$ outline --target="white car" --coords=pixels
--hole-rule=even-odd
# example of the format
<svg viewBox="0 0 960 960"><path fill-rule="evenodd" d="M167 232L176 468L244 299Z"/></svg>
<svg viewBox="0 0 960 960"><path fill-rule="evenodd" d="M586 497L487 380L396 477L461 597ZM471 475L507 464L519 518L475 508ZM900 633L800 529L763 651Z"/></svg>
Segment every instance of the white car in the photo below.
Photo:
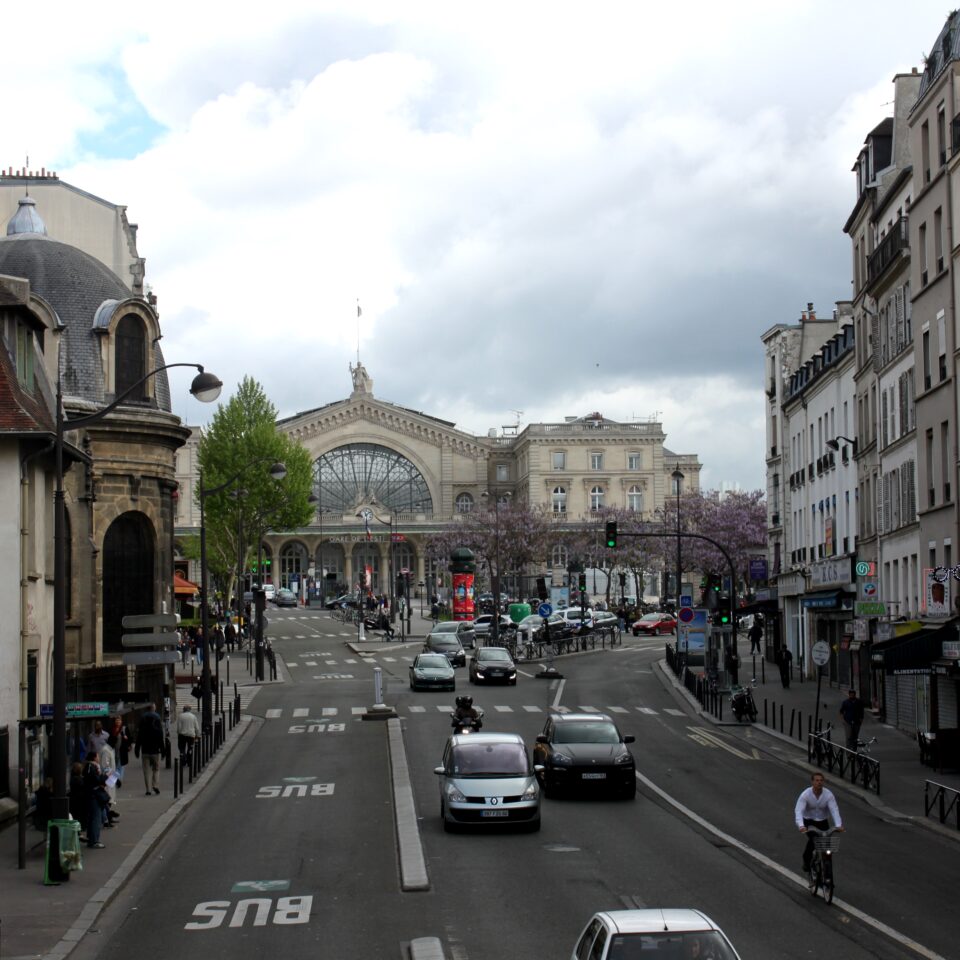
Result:
<svg viewBox="0 0 960 960"><path fill-rule="evenodd" d="M271 602L275 599L276 593L276 589L274 584L270 583L264 585L263 590L264 588L265 598L267 602Z"/></svg>
<svg viewBox="0 0 960 960"><path fill-rule="evenodd" d="M679 958L697 957L718 960L740 960L737 953L728 939L716 924L700 911L689 909L653 909L604 911L594 914L582 933L571 956L571 960L612 960L616 958L648 957Z"/></svg>

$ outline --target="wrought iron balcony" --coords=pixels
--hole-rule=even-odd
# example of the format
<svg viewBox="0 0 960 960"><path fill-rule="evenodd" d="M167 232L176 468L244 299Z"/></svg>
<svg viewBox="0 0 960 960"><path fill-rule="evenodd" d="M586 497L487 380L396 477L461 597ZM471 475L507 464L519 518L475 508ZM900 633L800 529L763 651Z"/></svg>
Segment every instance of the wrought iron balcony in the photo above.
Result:
<svg viewBox="0 0 960 960"><path fill-rule="evenodd" d="M901 251L909 248L908 223L908 217L900 217L892 226L868 259L868 283L872 283L879 278L896 259Z"/></svg>

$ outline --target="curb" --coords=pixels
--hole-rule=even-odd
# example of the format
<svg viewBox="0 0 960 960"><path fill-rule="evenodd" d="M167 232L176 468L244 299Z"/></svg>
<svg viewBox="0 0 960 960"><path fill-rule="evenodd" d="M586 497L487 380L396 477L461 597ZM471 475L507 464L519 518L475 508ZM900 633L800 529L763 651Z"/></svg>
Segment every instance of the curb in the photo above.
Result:
<svg viewBox="0 0 960 960"><path fill-rule="evenodd" d="M241 728L236 736L228 739L214 758L210 760L194 784L190 793L181 794L157 819L144 833L140 840L113 874L99 890L93 894L77 919L68 929L61 940L44 956L44 960L58 960L69 955L74 948L78 945L102 912L124 886L131 875L159 843L167 831L177 819L203 792L252 727L258 724L259 718L243 716L240 721Z"/></svg>
<svg viewBox="0 0 960 960"><path fill-rule="evenodd" d="M400 720L395 717L387 720L388 742L394 800L394 808L402 891L422 891L431 889L424 857L414 799L405 752L405 748Z"/></svg>

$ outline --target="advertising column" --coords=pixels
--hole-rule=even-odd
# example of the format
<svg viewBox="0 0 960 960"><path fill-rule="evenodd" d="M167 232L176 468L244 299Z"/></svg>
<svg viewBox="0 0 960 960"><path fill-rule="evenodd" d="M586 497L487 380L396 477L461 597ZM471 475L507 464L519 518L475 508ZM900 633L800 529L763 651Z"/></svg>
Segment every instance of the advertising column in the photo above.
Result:
<svg viewBox="0 0 960 960"><path fill-rule="evenodd" d="M452 611L454 620L472 620L475 616L475 577L476 565L473 552L467 548L458 548L451 552L449 568L452 579Z"/></svg>

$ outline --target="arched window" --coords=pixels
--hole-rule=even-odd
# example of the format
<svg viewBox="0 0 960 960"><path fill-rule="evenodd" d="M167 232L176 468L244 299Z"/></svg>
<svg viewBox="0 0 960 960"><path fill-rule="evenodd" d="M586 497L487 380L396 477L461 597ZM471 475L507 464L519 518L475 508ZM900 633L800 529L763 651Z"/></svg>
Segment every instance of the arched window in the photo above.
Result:
<svg viewBox="0 0 960 960"><path fill-rule="evenodd" d="M351 515L355 512L357 505L375 499L385 512L416 513L432 514L433 506L428 485L415 465L395 451L377 444L357 443L342 446L321 455L314 463L314 490L320 503L333 512Z"/></svg>
<svg viewBox="0 0 960 960"><path fill-rule="evenodd" d="M457 513L468 513L472 512L474 505L474 498L468 493L465 492L457 495L455 504Z"/></svg>
<svg viewBox="0 0 960 960"><path fill-rule="evenodd" d="M552 498L552 509L554 514L565 514L567 510L567 494L564 486L558 486L553 489Z"/></svg>
<svg viewBox="0 0 960 960"><path fill-rule="evenodd" d="M144 325L139 317L128 314L121 318L117 326L115 336L115 395L119 396L143 378L146 373L146 339ZM143 385L127 399L133 402L144 399Z"/></svg>
<svg viewBox="0 0 960 960"><path fill-rule="evenodd" d="M568 562L568 551L565 545L560 544L554 547L551 552L550 563L552 568L566 569Z"/></svg>
<svg viewBox="0 0 960 960"><path fill-rule="evenodd" d="M628 510L639 513L643 511L643 492L639 485L634 485L629 488L627 499L627 504Z"/></svg>
<svg viewBox="0 0 960 960"><path fill-rule="evenodd" d="M290 583L293 578L299 582L305 576L308 568L308 556L306 548L303 544L296 542L285 545L282 549L280 555L280 571L279 582L275 577L273 581L276 586L284 588L290 588Z"/></svg>
<svg viewBox="0 0 960 960"><path fill-rule="evenodd" d="M594 512L601 510L604 505L604 491L602 487L598 485L591 488L590 497L590 509Z"/></svg>

